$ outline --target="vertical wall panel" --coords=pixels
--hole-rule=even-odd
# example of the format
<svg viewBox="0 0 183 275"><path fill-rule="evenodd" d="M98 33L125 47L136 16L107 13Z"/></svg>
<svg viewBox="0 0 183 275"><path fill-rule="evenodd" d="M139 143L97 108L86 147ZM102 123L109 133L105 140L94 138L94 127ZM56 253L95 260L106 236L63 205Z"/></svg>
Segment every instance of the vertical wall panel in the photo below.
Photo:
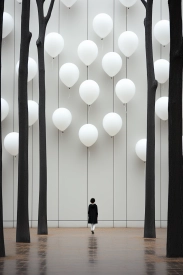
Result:
<svg viewBox="0 0 183 275"><path fill-rule="evenodd" d="M161 169L160 164L161 145L160 142L160 124L161 122L155 113L155 213L156 227L160 227L160 198L161 194L160 169ZM161 1L157 0L155 0L153 4L153 10L152 31L153 50L153 54L154 62L158 59L160 59L160 53L161 47L158 41L155 39L154 34L154 27L157 22L161 19ZM157 88L156 95L156 101L160 96L160 85L159 83Z"/></svg>
<svg viewBox="0 0 183 275"><path fill-rule="evenodd" d="M34 136L36 134L34 129L38 125L34 125L29 127L29 214L30 226L33 226L32 219L33 221L33 214L35 210L35 207L37 210L37 204L35 201L35 195L39 193L34 191L36 191L35 184L37 187L38 183L39 182L35 180L34 175L34 171L35 163L39 168L38 161L38 156L37 154L37 158L33 158L37 151L35 150L34 149L34 145L35 141ZM32 39L31 37L29 52L29 57L34 59L38 65L38 63L36 42L38 35L38 28L34 27L38 25L37 12L37 8L36 1L32 1L34 2L31 2L30 11L30 30L32 34ZM28 82L28 100L34 100L34 97L37 96L38 90L38 72L37 74L34 78L34 79ZM36 141L38 142L38 137L37 135ZM34 13L34 17L32 16ZM38 102L37 100L34 101ZM38 124L38 122L35 123Z"/></svg>
<svg viewBox="0 0 183 275"><path fill-rule="evenodd" d="M167 217L168 197L168 120L166 121L162 121L161 124L161 215L162 225L164 228L164 221L167 221ZM162 19L165 20L169 20L169 15L168 4L166 0L162 0ZM170 46L169 43L166 47L162 47L162 58L168 60L169 62L169 54ZM161 96L168 96L168 92L169 80L167 82L161 85Z"/></svg>
<svg viewBox="0 0 183 275"><path fill-rule="evenodd" d="M95 80L100 85L100 95L96 102L92 106L89 113L89 122L97 127L99 134L96 144L89 149L89 157L88 162L89 166L88 175L88 201L92 197L94 197L99 208L99 226L101 221L112 221L114 212L113 205L113 171L113 139L103 130L102 122L105 115L113 111L113 80L102 70L102 59L105 54L113 51L113 31L107 37L102 40L97 36L92 27L93 18L100 13L106 13L113 18L113 1L111 0L107 2L104 0L99 1L95 0L89 0L89 13L88 17L89 35L89 39L93 40L98 45L99 51L98 57L93 66L89 67L89 79ZM109 222L109 226L111 226L112 222Z"/></svg>
<svg viewBox="0 0 183 275"><path fill-rule="evenodd" d="M19 59L20 51L20 46L21 26L21 17L22 5L15 2L15 27L14 25L15 31L15 63L13 64L14 70ZM17 204L18 184L18 155L15 159L14 157L14 172L13 170L14 176L14 226L16 226L17 214ZM18 119L18 77L16 72L15 71L14 94L14 114L13 127L15 132L19 132Z"/></svg>
<svg viewBox="0 0 183 275"><path fill-rule="evenodd" d="M137 226L138 221L143 221L144 217L145 193L145 164L136 156L135 149L136 143L141 139L146 138L146 123L147 109L146 105L147 97L146 70L145 42L144 22L145 12L144 6L139 0L134 6L128 9L128 13L127 30L132 31L136 33L139 39L139 45L137 50L127 61L127 72L128 78L135 82L136 88L136 92L134 100L132 100L128 107L127 134L127 141L128 139L127 148L128 153L127 164L127 177L128 181L127 202L127 220L131 221L130 226Z"/></svg>
<svg viewBox="0 0 183 275"><path fill-rule="evenodd" d="M127 165L126 167L127 152L126 148L127 144L127 137L126 133L127 127L126 120L127 122L127 109L125 105L117 98L115 91L115 87L117 82L122 79L127 77L126 72L127 74L126 67L126 58L119 49L118 44L118 39L121 34L122 33L127 30L127 23L126 25L127 18L126 14L127 9L118 1L114 1L115 4L114 9L114 51L118 53L122 58L123 63L121 71L115 76L114 89L114 111L121 116L123 122L122 126L122 130L115 136L114 141L114 164L113 162L114 168L114 220L116 220L113 226L121 225L121 220L126 221L126 195L127 187L126 189L127 181L126 173Z"/></svg>
<svg viewBox="0 0 183 275"><path fill-rule="evenodd" d="M86 227L87 213L87 160L86 147L79 141L78 133L81 126L86 123L87 111L86 105L84 104L79 95L79 86L86 78L86 67L80 60L77 54L78 45L87 38L87 1L79 0L69 9L60 1L60 32L64 39L65 43L64 49L59 58L59 68L66 63L74 63L79 68L80 74L78 82L70 89L63 84L59 78L59 107L57 103L57 108L62 107L66 108L72 113L72 122L68 129L66 129L64 133L59 132L59 214L60 226L70 226L70 221L78 220L80 225L83 220Z"/></svg>
<svg viewBox="0 0 183 275"><path fill-rule="evenodd" d="M30 148L29 155L29 218L32 226L36 226L38 218L38 208L39 186L39 119L35 124L29 127L29 144ZM37 49L36 42L38 38L38 15L36 1L31 2L30 17L30 30L32 33L32 37L29 52L29 56L35 60L38 66L38 62ZM38 80L39 74L38 72L34 79L30 82L28 92L28 99L33 100L39 104L39 95Z"/></svg>
<svg viewBox="0 0 183 275"><path fill-rule="evenodd" d="M58 132L56 131L52 121L52 115L54 111L58 105L58 67L57 68L58 61L58 57L54 61L46 52L45 54L46 81L46 118L47 150L47 180L48 190L47 188L48 196L48 226L58 226ZM46 34L53 32L58 32L58 19L59 5L59 1L55 1L55 2L51 17L49 21L47 26L47 30ZM50 1L47 1L45 7L45 15L47 12Z"/></svg>
<svg viewBox="0 0 183 275"><path fill-rule="evenodd" d="M2 123L2 157L3 161L2 168L2 174L3 196L3 217L6 222L6 226L13 226L13 156L8 153L5 149L3 143L4 145L4 139L6 135L13 131L13 103L14 81L14 67L9 65L14 63L14 29L9 35L2 40L2 82L1 86L2 96L9 104L9 113L6 119ZM14 21L14 5L6 0L5 2L4 11L10 14ZM12 171L11 173L8 171Z"/></svg>

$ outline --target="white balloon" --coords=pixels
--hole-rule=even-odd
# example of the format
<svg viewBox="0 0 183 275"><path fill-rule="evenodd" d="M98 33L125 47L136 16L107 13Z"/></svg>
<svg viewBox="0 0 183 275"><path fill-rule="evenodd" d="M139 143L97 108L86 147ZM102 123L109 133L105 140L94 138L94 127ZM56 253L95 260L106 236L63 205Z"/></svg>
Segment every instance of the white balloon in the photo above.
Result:
<svg viewBox="0 0 183 275"><path fill-rule="evenodd" d="M32 126L38 119L38 105L35 101L29 100L28 101L28 116L29 126Z"/></svg>
<svg viewBox="0 0 183 275"><path fill-rule="evenodd" d="M119 54L118 54L114 52L110 52L105 55L104 56L102 60L102 66L105 72L111 77L115 76L120 70L122 67L122 59Z"/></svg>
<svg viewBox="0 0 183 275"><path fill-rule="evenodd" d="M45 40L45 50L50 56L54 58L59 55L62 51L64 47L64 41L63 37L60 34L53 32L46 35Z"/></svg>
<svg viewBox="0 0 183 275"><path fill-rule="evenodd" d="M111 136L115 136L120 130L122 126L122 118L116 113L115 113L111 112L113 113L108 113L103 119L103 126L106 132Z"/></svg>
<svg viewBox="0 0 183 275"><path fill-rule="evenodd" d="M8 153L9 153L14 156L16 156L18 154L19 148L19 134L16 132L11 132L13 133L9 133L4 139L4 146Z"/></svg>
<svg viewBox="0 0 183 275"><path fill-rule="evenodd" d="M89 105L90 105L98 98L100 91L99 85L94 81L92 80L88 80L84 81L80 86L79 91L80 96L85 103Z"/></svg>
<svg viewBox="0 0 183 275"><path fill-rule="evenodd" d="M61 0L65 6L69 8L72 7L77 0Z"/></svg>
<svg viewBox="0 0 183 275"><path fill-rule="evenodd" d="M79 131L79 138L82 143L87 147L89 147L93 145L96 141L98 138L98 131L96 127L94 125L90 124L86 124L82 126Z"/></svg>
<svg viewBox="0 0 183 275"><path fill-rule="evenodd" d="M168 97L162 97L158 99L155 104L155 111L157 116L161 119L165 121L168 119Z"/></svg>
<svg viewBox="0 0 183 275"><path fill-rule="evenodd" d="M68 109L64 108L57 108L59 109L55 110L52 116L52 120L54 125L61 131L63 132L64 131L68 128L71 123L72 119L72 117L71 113Z"/></svg>
<svg viewBox="0 0 183 275"><path fill-rule="evenodd" d="M121 3L126 7L130 7L134 5L135 4L137 0L120 0Z"/></svg>
<svg viewBox="0 0 183 275"><path fill-rule="evenodd" d="M147 141L146 139L143 139L139 140L136 144L135 150L137 155L142 161L146 162L146 153Z"/></svg>
<svg viewBox="0 0 183 275"><path fill-rule="evenodd" d="M137 35L133 32L129 31L125 31L119 36L118 40L118 44L119 48L123 54L127 57L130 57L136 50L138 46L138 40L139 42Z"/></svg>
<svg viewBox="0 0 183 275"><path fill-rule="evenodd" d="M2 98L1 99L1 121L3 121L7 116L9 112L9 106L7 102L7 101Z"/></svg>
<svg viewBox="0 0 183 275"><path fill-rule="evenodd" d="M14 22L13 24L13 19L11 15L5 12L3 14L3 25L2 38L4 38L13 30Z"/></svg>
<svg viewBox="0 0 183 275"><path fill-rule="evenodd" d="M38 69L37 64L35 60L29 57L28 62L28 81L27 79L28 83L30 81L36 76L37 72ZM16 72L18 76L19 70L19 60L16 65Z"/></svg>
<svg viewBox="0 0 183 275"><path fill-rule="evenodd" d="M132 99L135 93L136 89L135 84L129 79L121 79L121 80L117 82L115 89L116 94L119 99L124 103L126 104L127 103Z"/></svg>
<svg viewBox="0 0 183 275"><path fill-rule="evenodd" d="M102 14L98 14L93 20L93 28L95 32L99 37L103 39L104 38L111 32L113 27L113 23L112 18L108 15L104 13L100 13Z"/></svg>
<svg viewBox="0 0 183 275"><path fill-rule="evenodd" d="M154 62L155 78L158 82L162 84L166 82L168 80L169 76L169 63L168 61L163 59L160 59Z"/></svg>
<svg viewBox="0 0 183 275"><path fill-rule="evenodd" d="M22 0L17 0L17 1L20 5L22 2Z"/></svg>
<svg viewBox="0 0 183 275"><path fill-rule="evenodd" d="M65 63L65 64L61 66L59 73L60 78L63 83L68 87L70 88L78 81L79 77L79 70L77 66L75 64L71 63Z"/></svg>
<svg viewBox="0 0 183 275"><path fill-rule="evenodd" d="M160 44L165 45L169 44L170 40L170 22L167 20L162 20L157 23L156 24L154 28L154 35L156 39L157 39Z"/></svg>
<svg viewBox="0 0 183 275"><path fill-rule="evenodd" d="M98 48L96 44L92 41L90 40L86 40L82 42L81 42L78 47L78 55L80 59L84 64L88 66L93 63L96 58L98 54Z"/></svg>

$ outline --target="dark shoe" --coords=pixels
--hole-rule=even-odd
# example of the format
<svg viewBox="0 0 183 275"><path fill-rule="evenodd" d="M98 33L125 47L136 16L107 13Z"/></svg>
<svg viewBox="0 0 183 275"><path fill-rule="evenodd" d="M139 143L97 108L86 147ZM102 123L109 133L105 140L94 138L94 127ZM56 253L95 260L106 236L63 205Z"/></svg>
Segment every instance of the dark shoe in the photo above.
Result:
<svg viewBox="0 0 183 275"><path fill-rule="evenodd" d="M94 231L92 231L92 234L94 234Z"/></svg>

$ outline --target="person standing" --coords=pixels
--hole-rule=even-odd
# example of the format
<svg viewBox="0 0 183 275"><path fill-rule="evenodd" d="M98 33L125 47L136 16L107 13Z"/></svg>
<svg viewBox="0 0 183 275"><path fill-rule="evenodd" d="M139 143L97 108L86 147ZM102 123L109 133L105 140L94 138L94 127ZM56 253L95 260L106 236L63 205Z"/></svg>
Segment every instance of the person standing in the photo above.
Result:
<svg viewBox="0 0 183 275"><path fill-rule="evenodd" d="M91 231L93 235L94 233L95 227L98 222L98 208L96 204L95 203L95 199L93 198L92 197L90 201L91 203L88 208L88 223L91 224Z"/></svg>

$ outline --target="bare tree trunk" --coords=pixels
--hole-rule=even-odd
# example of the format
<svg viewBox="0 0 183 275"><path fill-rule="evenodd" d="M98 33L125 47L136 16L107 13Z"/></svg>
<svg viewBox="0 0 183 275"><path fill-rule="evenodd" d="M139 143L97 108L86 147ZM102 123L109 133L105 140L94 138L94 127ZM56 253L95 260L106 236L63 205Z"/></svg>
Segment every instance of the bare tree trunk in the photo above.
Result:
<svg viewBox="0 0 183 275"><path fill-rule="evenodd" d="M48 22L50 18L54 3L55 0L51 0L51 1L46 18L44 15L44 0L36 0L38 9L39 23L39 36L37 42L38 55L39 75L39 138L40 152L39 150L40 156L40 182L39 199L38 222L38 234L48 234L47 221L47 156L46 151L47 153L46 146L46 130L45 107L45 73L44 50L44 44L46 28Z"/></svg>
<svg viewBox="0 0 183 275"><path fill-rule="evenodd" d="M146 9L146 17L144 21L145 29L146 60L147 70L147 81L148 85L147 98L147 148L146 155L147 153L146 162L145 197L145 215L144 234L144 238L156 238L155 221L155 99L156 91L158 84L155 79L154 68L153 56L152 41L152 18L153 0L141 0L144 5Z"/></svg>
<svg viewBox="0 0 183 275"><path fill-rule="evenodd" d="M167 240L167 257L183 257L183 188L182 159L182 77L183 55L182 28L181 0L169 0L170 26L170 66L169 89L169 159L169 186L168 209L168 217Z"/></svg>
<svg viewBox="0 0 183 275"><path fill-rule="evenodd" d="M29 243L30 241L29 223L28 210L28 115L27 92L28 64L29 46L32 34L29 31L30 5L30 0L23 0L22 3L21 31L20 59L19 70L18 84L18 88L19 118L19 153L18 176L18 202L17 217L17 221L16 242L22 242Z"/></svg>
<svg viewBox="0 0 183 275"><path fill-rule="evenodd" d="M3 206L2 189L2 147L1 122L1 103L0 106L0 257L5 257L5 252L4 239L3 222ZM0 3L0 100L1 98L1 59L2 41L2 36L3 20L4 4L4 0L1 0Z"/></svg>

